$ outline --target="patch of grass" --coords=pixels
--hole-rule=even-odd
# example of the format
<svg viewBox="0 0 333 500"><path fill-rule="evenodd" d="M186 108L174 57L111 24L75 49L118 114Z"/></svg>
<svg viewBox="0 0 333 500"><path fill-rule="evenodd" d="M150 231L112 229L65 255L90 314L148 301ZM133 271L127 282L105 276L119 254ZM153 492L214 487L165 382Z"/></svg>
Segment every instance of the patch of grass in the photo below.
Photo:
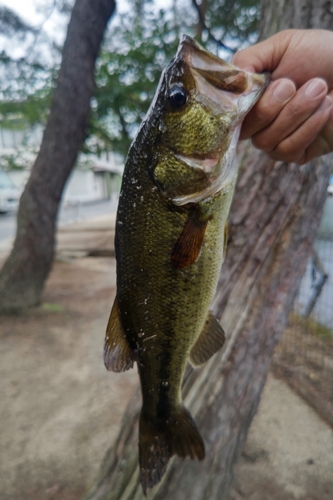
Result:
<svg viewBox="0 0 333 500"><path fill-rule="evenodd" d="M299 315L294 312L292 312L290 316L290 327L297 326L305 330L306 333L310 334L333 341L333 331L324 325L317 321L316 321L310 317L306 318Z"/></svg>
<svg viewBox="0 0 333 500"><path fill-rule="evenodd" d="M46 302L41 305L41 309L44 311L49 312L55 312L60 313L64 311L64 307L60 304L58 303L48 303Z"/></svg>

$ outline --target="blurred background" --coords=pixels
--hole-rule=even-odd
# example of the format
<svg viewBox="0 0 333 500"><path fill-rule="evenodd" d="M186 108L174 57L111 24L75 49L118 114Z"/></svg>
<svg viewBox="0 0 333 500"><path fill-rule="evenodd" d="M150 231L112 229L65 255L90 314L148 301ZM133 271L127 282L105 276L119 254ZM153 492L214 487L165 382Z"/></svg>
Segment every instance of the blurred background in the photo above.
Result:
<svg viewBox="0 0 333 500"><path fill-rule="evenodd" d="M126 154L152 99L162 70L174 54L182 32L193 36L214 53L228 60L236 50L255 42L258 38L261 13L259 0L170 0L128 0L119 3L105 31L95 69L95 88L90 100L91 112L86 137L64 187L56 217L56 245L54 263L39 306L19 314L1 316L0 321L1 383L0 436L0 497L4 500L43 499L72 500L80 498L95 476L105 453L118 431L122 414L137 385L136 373L110 374L105 372L101 357L105 325L115 292L114 221ZM333 497L333 180L331 174L324 208L313 251L306 268L286 331L276 350L267 384L237 471L236 482L230 498L260 500L271 499L329 500ZM11 251L16 232L19 200L28 180L42 141L62 56L62 50L74 2L65 0L7 0L0 3L0 267Z"/></svg>

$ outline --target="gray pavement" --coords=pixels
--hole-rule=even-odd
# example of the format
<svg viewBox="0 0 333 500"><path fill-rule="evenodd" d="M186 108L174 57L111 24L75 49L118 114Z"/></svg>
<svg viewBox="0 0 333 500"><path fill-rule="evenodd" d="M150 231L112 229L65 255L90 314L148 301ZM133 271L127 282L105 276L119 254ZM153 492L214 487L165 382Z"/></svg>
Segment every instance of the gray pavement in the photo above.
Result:
<svg viewBox="0 0 333 500"><path fill-rule="evenodd" d="M58 217L58 225L62 226L62 225L71 223L105 214L114 212L116 209L118 200L118 196L115 196L109 199L87 202L79 202L63 205L60 206ZM0 241L14 238L16 230L16 213L9 213L5 214L0 214Z"/></svg>
<svg viewBox="0 0 333 500"><path fill-rule="evenodd" d="M74 258L95 255L107 256L114 255L114 233L116 212L114 211L105 214L58 226L56 238L56 260L68 261ZM6 258L12 247L14 238L8 238L0 241L0 259Z"/></svg>
<svg viewBox="0 0 333 500"><path fill-rule="evenodd" d="M106 221L110 221L114 220L118 201L118 197L114 197L109 200L105 200L94 202L75 204L60 207L58 219L58 232L61 233L63 229L67 227L69 231L76 231L79 227L81 233L90 232L91 224L100 224L100 220L104 217ZM6 257L12 247L16 230L16 214L11 213L0 216L0 258ZM86 247L83 243L83 236L80 237L76 232L76 243L72 242L72 247L78 251L79 246L83 244L83 253L87 251ZM93 242L94 238L91 236L91 251L94 246ZM110 236L113 243L113 236ZM96 229L95 231L95 239L96 237ZM64 236L61 238L64 240Z"/></svg>
<svg viewBox="0 0 333 500"><path fill-rule="evenodd" d="M71 223L58 227L57 233L56 260L69 261L77 257L96 256L114 256L114 244L115 222L116 211Z"/></svg>
<svg viewBox="0 0 333 500"><path fill-rule="evenodd" d="M0 242L9 238L13 238L15 236L16 226L16 214L12 213L7 213L9 214L0 214Z"/></svg>

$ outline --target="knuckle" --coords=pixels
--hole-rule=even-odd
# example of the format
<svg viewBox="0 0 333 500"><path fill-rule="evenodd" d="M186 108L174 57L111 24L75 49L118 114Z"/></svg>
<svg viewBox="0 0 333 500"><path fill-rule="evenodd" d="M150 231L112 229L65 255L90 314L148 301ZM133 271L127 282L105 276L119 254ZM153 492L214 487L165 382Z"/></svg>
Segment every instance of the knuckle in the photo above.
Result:
<svg viewBox="0 0 333 500"><path fill-rule="evenodd" d="M292 119L298 117L301 113L301 111L299 103L291 101L285 107L288 117Z"/></svg>
<svg viewBox="0 0 333 500"><path fill-rule="evenodd" d="M294 163L296 163L301 166L307 163L314 158L312 157L308 157L308 159L304 153L299 159L294 161Z"/></svg>
<svg viewBox="0 0 333 500"><path fill-rule="evenodd" d="M273 146L272 146L270 138L268 134L262 133L258 133L252 137L252 142L255 147L266 152L270 152L275 147Z"/></svg>
<svg viewBox="0 0 333 500"><path fill-rule="evenodd" d="M293 148L292 144L288 140L284 140L286 141L283 141L274 149L273 154L282 161L285 161L291 163L298 163L301 159L304 152L298 149Z"/></svg>
<svg viewBox="0 0 333 500"><path fill-rule="evenodd" d="M255 108L255 114L256 120L261 126L265 125L269 123L274 119L277 114L267 100L262 99L262 100L258 102L257 106Z"/></svg>

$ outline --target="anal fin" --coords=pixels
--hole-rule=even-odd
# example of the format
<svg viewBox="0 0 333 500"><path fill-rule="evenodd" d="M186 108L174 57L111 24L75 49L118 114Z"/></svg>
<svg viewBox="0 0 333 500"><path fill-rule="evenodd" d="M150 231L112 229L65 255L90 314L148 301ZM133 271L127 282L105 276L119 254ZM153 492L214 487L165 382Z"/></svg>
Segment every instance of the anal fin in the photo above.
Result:
<svg viewBox="0 0 333 500"><path fill-rule="evenodd" d="M129 345L124 331L121 322L117 297L116 297L111 311L106 331L104 347L104 363L108 371L122 372L134 367L135 356L133 351Z"/></svg>
<svg viewBox="0 0 333 500"><path fill-rule="evenodd" d="M199 366L203 364L215 354L223 345L225 341L225 335L222 326L212 313L209 311L204 326L196 342L191 350L189 360L193 366Z"/></svg>

